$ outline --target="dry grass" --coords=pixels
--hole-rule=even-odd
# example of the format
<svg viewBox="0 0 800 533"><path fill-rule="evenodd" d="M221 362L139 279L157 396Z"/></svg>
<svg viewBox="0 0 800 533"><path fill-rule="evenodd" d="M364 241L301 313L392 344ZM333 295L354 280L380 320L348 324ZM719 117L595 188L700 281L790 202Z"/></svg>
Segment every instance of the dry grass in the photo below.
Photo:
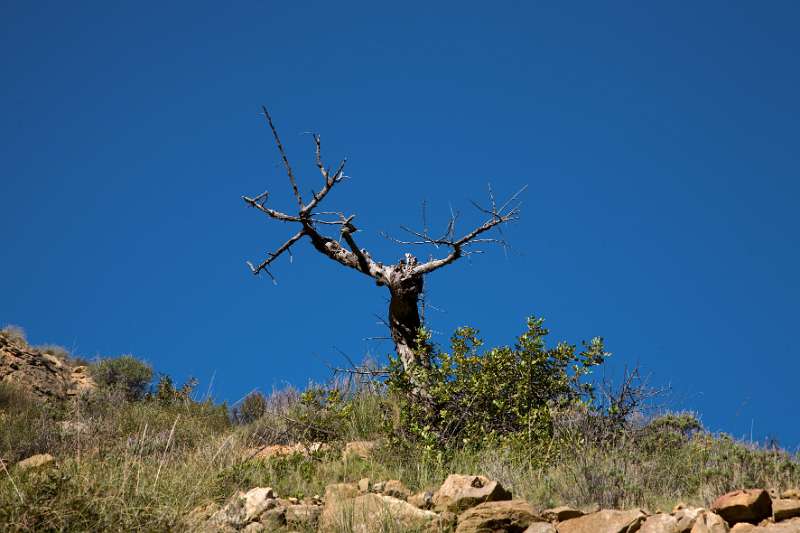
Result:
<svg viewBox="0 0 800 533"><path fill-rule="evenodd" d="M199 505L225 502L235 491L270 485L283 497L324 494L325 485L368 477L374 480L400 479L413 490L434 490L450 472L482 474L502 482L517 495L543 507L557 504L668 508L680 501L706 505L712 497L732 489L747 486L784 488L800 485L799 459L784 451L754 446L699 430L682 431L680 424L638 424L617 428L604 427L602 421L580 412L556 416L555 439L539 448L463 450L437 457L405 446L380 449L371 460L341 460L341 446L345 441L381 437L385 398L379 394L361 393L347 401L343 410L328 413L314 412L304 406L296 390L272 394L264 417L248 425L234 425L223 407L188 400L165 403L154 400L133 402L106 392L61 409L43 407L7 387L0 387L0 455L10 467L0 473L0 521L9 531L173 531L182 529L182 519ZM308 457L300 455L266 461L246 460L253 447L301 440L322 435L332 448ZM12 464L33 453L52 453L59 466L39 472L19 472ZM75 423L66 432L59 423L65 420Z"/></svg>

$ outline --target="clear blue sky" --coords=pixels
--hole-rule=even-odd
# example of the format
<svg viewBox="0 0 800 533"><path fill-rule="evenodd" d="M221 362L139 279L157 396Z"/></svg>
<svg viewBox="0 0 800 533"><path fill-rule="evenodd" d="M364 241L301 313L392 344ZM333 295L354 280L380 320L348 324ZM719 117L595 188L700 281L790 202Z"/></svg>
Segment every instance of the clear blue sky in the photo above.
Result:
<svg viewBox="0 0 800 533"><path fill-rule="evenodd" d="M2 233L0 323L20 324L34 343L57 342L87 356L133 353L180 381L195 375L221 399L235 401L250 390L329 377L323 361L344 364L335 347L355 358L386 355L391 345L363 339L386 334L373 315L385 313L387 293L356 273L342 269L304 245L297 248L293 264L277 264L278 286L250 274L243 261L259 259L291 233L244 206L239 195L273 191L275 206L292 207L290 192L258 107L269 104L305 191L319 186L308 131L320 131L329 160L347 155L351 179L334 192L329 206L357 213L361 244L388 263L402 254L377 234L419 221L419 201L428 200L432 218L442 222L450 205L462 211L465 224L477 221L468 200L485 198L486 182L505 195L528 183L522 220L506 232L516 251L507 257L498 249L429 277L430 323L443 343L457 325L476 325L490 343L511 343L529 314L544 315L556 338L576 342L600 334L614 354L608 372L612 376L638 361L657 384L673 384L675 407L699 410L708 427L741 436L774 437L793 448L800 443L797 335L800 258L797 241L800 15L797 2L346 2L4 2L0 6L0 112L0 226Z"/></svg>

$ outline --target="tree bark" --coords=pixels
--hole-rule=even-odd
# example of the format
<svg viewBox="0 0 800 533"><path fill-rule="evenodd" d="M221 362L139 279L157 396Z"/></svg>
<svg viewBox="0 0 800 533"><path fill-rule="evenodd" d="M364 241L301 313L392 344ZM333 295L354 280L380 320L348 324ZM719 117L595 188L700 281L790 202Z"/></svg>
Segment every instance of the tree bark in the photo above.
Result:
<svg viewBox="0 0 800 533"><path fill-rule="evenodd" d="M418 305L420 295L423 289L423 275L413 275L408 277L403 277L389 287L391 295L389 310L389 322L392 338L398 355L406 372L410 377L418 373L413 371L421 366L428 369L430 362L419 350L418 341L420 330L422 326ZM416 387L422 383L414 383Z"/></svg>

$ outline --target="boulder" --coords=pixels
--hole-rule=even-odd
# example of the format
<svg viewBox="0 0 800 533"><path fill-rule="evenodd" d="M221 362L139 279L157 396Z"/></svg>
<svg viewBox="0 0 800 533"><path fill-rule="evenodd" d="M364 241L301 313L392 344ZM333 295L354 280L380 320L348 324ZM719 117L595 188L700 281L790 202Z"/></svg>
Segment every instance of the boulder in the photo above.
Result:
<svg viewBox="0 0 800 533"><path fill-rule="evenodd" d="M291 505L285 509L285 521L288 525L310 530L315 529L322 510L321 506L307 504Z"/></svg>
<svg viewBox="0 0 800 533"><path fill-rule="evenodd" d="M632 533L639 530L642 524L646 520L646 515L639 509L625 511L613 510L603 510L577 518L567 520L558 524L557 529L558 533Z"/></svg>
<svg viewBox="0 0 800 533"><path fill-rule="evenodd" d="M433 494L428 491L424 492L421 492L414 494L407 499L408 503L409 503L421 509L431 509L433 505Z"/></svg>
<svg viewBox="0 0 800 533"><path fill-rule="evenodd" d="M422 533L430 533L439 532L444 526L443 520L435 513L417 508L402 500L379 494L370 493L358 496L353 499L341 499L334 502L326 501L325 509L320 518L319 532L324 533L332 533L342 531L348 531L354 533L376 533L388 530L393 531L418 531Z"/></svg>
<svg viewBox="0 0 800 533"><path fill-rule="evenodd" d="M500 484L483 476L451 474L433 496L433 506L440 511L449 511L458 514L469 508L485 502L511 500L511 493L503 488Z"/></svg>
<svg viewBox="0 0 800 533"><path fill-rule="evenodd" d="M533 507L528 502L521 500L509 500L507 501L494 501L482 503L463 512L458 518L456 533L522 533L534 522L544 521L537 514Z"/></svg>
<svg viewBox="0 0 800 533"><path fill-rule="evenodd" d="M767 523L757 526L746 523L738 523L729 531L732 533L800 533L800 518L795 518L777 523Z"/></svg>
<svg viewBox="0 0 800 533"><path fill-rule="evenodd" d="M228 526L239 529L251 522L256 521L261 514L279 505L275 497L274 491L270 488L265 488L257 487L245 493L240 492L235 495L230 502L221 509L212 515L208 522L224 526Z"/></svg>
<svg viewBox="0 0 800 533"><path fill-rule="evenodd" d="M411 492L401 481L397 480L388 480L383 486L382 494L403 500L407 500L411 496Z"/></svg>
<svg viewBox="0 0 800 533"><path fill-rule="evenodd" d="M790 499L800 499L800 488L789 488L791 489L784 490L781 494L781 498Z"/></svg>
<svg viewBox="0 0 800 533"><path fill-rule="evenodd" d="M556 528L549 522L532 522L528 527L523 533L557 533Z"/></svg>
<svg viewBox="0 0 800 533"><path fill-rule="evenodd" d="M678 530L682 532L686 531L687 532L691 530L700 515L706 512L706 509L702 508L691 508L682 506L673 511L672 516L676 518Z"/></svg>
<svg viewBox="0 0 800 533"><path fill-rule="evenodd" d="M672 515L663 513L648 517L643 523L638 531L640 533L683 533L687 528L680 529L678 525L678 518Z"/></svg>
<svg viewBox="0 0 800 533"><path fill-rule="evenodd" d="M727 533L729 530L728 525L724 519L719 515L705 510L698 514L690 533Z"/></svg>
<svg viewBox="0 0 800 533"><path fill-rule="evenodd" d="M772 504L768 492L762 489L747 489L734 491L718 497L711 505L711 510L717 513L731 525L741 522L746 522L755 524L772 515Z"/></svg>
<svg viewBox="0 0 800 533"><path fill-rule="evenodd" d="M16 465L16 469L20 471L25 471L39 469L55 465L55 458L49 454L37 454L20 461Z"/></svg>
<svg viewBox="0 0 800 533"><path fill-rule="evenodd" d="M782 499L776 499L772 501L772 508L774 520L777 522L800 516L800 499L780 498Z"/></svg>
<svg viewBox="0 0 800 533"><path fill-rule="evenodd" d="M570 519L579 517L585 514L581 511L568 506L560 506L558 507L546 509L541 512L541 516L546 520L550 522L559 522Z"/></svg>
<svg viewBox="0 0 800 533"><path fill-rule="evenodd" d="M363 478L361 479L360 479L357 485L360 492L365 493L369 493L372 486L371 480L368 478Z"/></svg>

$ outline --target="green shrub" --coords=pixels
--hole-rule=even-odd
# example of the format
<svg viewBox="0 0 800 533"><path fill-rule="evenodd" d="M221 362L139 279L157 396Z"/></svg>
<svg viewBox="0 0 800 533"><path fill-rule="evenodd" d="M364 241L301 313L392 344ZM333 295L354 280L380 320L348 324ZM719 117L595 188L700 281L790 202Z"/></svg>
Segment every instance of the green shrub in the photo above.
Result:
<svg viewBox="0 0 800 533"><path fill-rule="evenodd" d="M257 391L247 395L241 402L239 406L235 407L232 412L232 416L235 421L240 424L249 424L256 421L266 414L267 408L267 401L262 393Z"/></svg>
<svg viewBox="0 0 800 533"><path fill-rule="evenodd" d="M400 441L416 441L431 450L479 446L506 441L527 444L549 439L551 432L550 408L585 398L592 393L591 385L582 381L592 367L601 364L608 355L604 350L602 339L595 338L579 353L574 345L561 342L549 349L544 342L548 332L540 318L529 318L527 331L519 337L514 347L503 346L479 353L482 341L478 339L476 330L468 327L460 328L451 338L451 353L434 351L426 334L422 333L418 343L427 352L422 355L432 362L430 370L423 370L429 397L423 401L414 395L412 386L400 362L393 358L390 364L389 391L399 397L399 419L395 426Z"/></svg>
<svg viewBox="0 0 800 533"><path fill-rule="evenodd" d="M102 359L90 366L90 373L99 386L122 391L128 400L138 400L143 398L147 392L153 377L153 371L150 365L130 355L125 355L115 358Z"/></svg>

